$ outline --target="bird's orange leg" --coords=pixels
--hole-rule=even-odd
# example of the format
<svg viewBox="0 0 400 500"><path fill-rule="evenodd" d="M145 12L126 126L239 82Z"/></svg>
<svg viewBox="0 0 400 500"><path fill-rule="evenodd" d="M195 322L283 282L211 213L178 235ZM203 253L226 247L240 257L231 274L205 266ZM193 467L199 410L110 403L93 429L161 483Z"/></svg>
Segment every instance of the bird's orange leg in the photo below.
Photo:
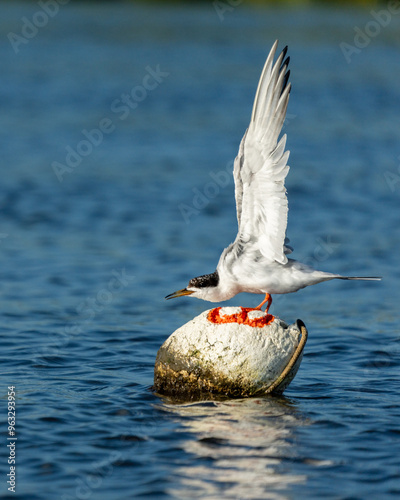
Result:
<svg viewBox="0 0 400 500"><path fill-rule="evenodd" d="M268 293L267 293L264 300L254 309L261 310L261 308L266 302L267 304L265 311L267 314L269 310L269 308L272 302L272 298L270 294Z"/></svg>

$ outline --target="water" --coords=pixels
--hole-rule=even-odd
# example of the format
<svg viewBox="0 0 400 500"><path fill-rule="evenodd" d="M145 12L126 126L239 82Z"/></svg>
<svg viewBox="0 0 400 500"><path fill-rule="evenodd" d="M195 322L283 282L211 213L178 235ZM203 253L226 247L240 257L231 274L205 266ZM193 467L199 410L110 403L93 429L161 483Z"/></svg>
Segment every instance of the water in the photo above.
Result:
<svg viewBox="0 0 400 500"><path fill-rule="evenodd" d="M363 29L372 18L368 10L341 11L329 9L259 10L240 5L220 20L211 4L168 7L118 4L67 4L15 53L7 36L10 31L21 35L24 19L37 15L39 4L1 4L0 134L1 138L1 257L2 394L1 498L42 499L192 499L398 498L400 491L400 427L398 295L399 199L399 19L397 15L347 64L339 43L353 43L355 25ZM213 271L221 251L235 236L236 226L232 179L226 175L248 122L255 88L264 59L275 38L290 46L293 88L286 126L292 168L287 180L290 208L288 232L296 257L327 271L385 277L382 283L327 283L273 300L272 311L289 322L302 318L310 333L300 371L283 397L214 401L179 404L157 396L151 392L154 361L158 348L171 332L210 305L189 299L165 302L164 295L184 286L191 277ZM9 385L17 388L17 496L7 490L6 394ZM230 305L254 306L260 298L243 295L231 300ZM129 108L121 99L133 90L136 99ZM51 163L57 162L68 167L58 178ZM96 146L86 142L85 129Z"/></svg>

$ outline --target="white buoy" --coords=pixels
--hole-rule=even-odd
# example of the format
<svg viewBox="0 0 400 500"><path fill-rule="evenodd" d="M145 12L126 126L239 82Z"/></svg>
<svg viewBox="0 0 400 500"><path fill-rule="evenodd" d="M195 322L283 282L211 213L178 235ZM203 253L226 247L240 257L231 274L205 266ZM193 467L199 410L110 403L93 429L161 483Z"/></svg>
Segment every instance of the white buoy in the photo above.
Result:
<svg viewBox="0 0 400 500"><path fill-rule="evenodd" d="M154 378L154 388L158 393L181 397L196 397L207 392L237 397L260 395L270 393L282 393L294 377L301 363L303 349L307 339L307 330L300 320L289 326L282 320L258 310L236 307L224 307L205 311L175 331L164 343L159 350L156 358Z"/></svg>

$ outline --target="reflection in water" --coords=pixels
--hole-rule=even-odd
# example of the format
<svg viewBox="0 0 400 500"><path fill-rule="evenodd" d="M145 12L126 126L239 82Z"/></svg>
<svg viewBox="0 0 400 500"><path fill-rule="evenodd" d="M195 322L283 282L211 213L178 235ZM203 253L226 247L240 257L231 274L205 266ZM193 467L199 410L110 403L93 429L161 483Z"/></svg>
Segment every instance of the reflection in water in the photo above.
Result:
<svg viewBox="0 0 400 500"><path fill-rule="evenodd" d="M178 486L169 492L178 498L193 498L200 497L204 499L230 498L241 499L287 499L284 492L289 485L301 483L306 480L306 476L292 474L282 466L282 461L287 458L291 461L297 454L291 439L294 428L308 424L297 412L292 403L286 398L266 397L249 399L201 402L185 404L176 404L166 403L163 408L178 415L183 430L195 434L195 438L183 441L182 446L185 451L195 457L196 461L189 461L176 470Z"/></svg>

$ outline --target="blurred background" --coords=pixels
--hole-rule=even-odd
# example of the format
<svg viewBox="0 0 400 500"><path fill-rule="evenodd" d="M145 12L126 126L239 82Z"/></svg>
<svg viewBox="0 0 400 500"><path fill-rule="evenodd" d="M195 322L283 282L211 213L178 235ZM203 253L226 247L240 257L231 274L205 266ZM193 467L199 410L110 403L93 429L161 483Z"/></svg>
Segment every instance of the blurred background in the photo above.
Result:
<svg viewBox="0 0 400 500"><path fill-rule="evenodd" d="M0 2L0 173L0 217L2 374L0 415L5 433L7 386L17 387L17 493L23 499L238 498L397 498L400 490L398 450L399 440L399 390L398 267L400 179L399 109L400 51L400 2L272 2L227 0L195 2L91 2L46 0ZM153 368L158 347L178 327L212 305L188 298L165 302L164 296L185 286L192 277L214 271L222 250L234 239L237 231L232 168L240 141L247 126L260 71L275 39L289 46L292 90L284 131L291 154L287 183L290 209L288 235L295 250L293 257L323 270L351 275L383 275L382 283L326 283L290 295L274 297L272 312L290 323L301 317L310 331L301 369L284 397L252 400L200 402L182 406L152 394ZM1 495L14 498L6 481L8 448L3 440ZM260 297L240 294L229 305L257 306Z"/></svg>

